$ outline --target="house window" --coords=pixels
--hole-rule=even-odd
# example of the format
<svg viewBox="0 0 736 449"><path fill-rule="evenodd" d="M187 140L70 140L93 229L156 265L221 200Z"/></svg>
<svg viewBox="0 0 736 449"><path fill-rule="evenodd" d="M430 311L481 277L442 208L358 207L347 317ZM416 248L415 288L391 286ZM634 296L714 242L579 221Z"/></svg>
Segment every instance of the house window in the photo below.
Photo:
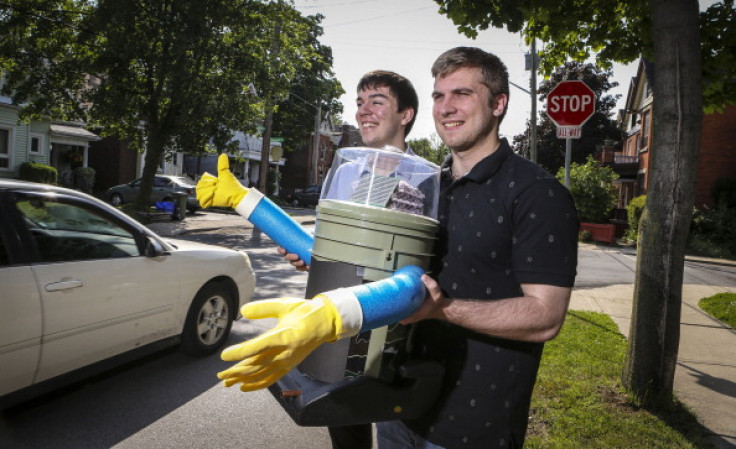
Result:
<svg viewBox="0 0 736 449"><path fill-rule="evenodd" d="M11 134L10 129L4 128L0 128L0 169L10 169L11 147Z"/></svg>
<svg viewBox="0 0 736 449"><path fill-rule="evenodd" d="M30 139L30 143L29 154L34 155L41 155L43 152L43 136L38 134L34 135L32 134Z"/></svg>
<svg viewBox="0 0 736 449"><path fill-rule="evenodd" d="M642 124L641 143L640 148L644 148L648 146L650 126L650 112L645 112L642 117Z"/></svg>

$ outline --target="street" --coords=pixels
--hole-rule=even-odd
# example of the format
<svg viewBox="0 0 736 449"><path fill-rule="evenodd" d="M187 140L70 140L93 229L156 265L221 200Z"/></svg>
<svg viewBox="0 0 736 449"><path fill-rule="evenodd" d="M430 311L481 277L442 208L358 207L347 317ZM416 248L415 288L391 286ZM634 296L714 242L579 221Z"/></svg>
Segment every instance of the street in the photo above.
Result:
<svg viewBox="0 0 736 449"><path fill-rule="evenodd" d="M154 355L80 384L15 408L3 414L0 424L0 447L41 449L128 448L234 448L305 449L330 447L326 429L297 427L266 390L244 394L236 388L223 388L214 374L231 364L219 360L219 353L200 360L180 354L175 348ZM257 274L256 300L284 296L302 296L307 277L306 273L297 272L276 253L273 243L264 235L252 234L252 229L229 228L225 230L186 234L182 238L247 250ZM631 250L583 245L580 250L577 288L593 288L616 284L630 284L634 281L635 256ZM736 268L688 261L686 265L686 283L736 286ZM229 343L233 344L251 337L273 323L247 322L241 320L234 324Z"/></svg>

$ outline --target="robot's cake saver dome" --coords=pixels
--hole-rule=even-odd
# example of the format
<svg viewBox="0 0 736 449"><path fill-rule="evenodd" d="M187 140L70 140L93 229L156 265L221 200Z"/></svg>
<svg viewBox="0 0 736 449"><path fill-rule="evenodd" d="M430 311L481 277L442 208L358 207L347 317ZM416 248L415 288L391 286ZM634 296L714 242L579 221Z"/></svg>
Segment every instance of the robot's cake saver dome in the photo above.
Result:
<svg viewBox="0 0 736 449"><path fill-rule="evenodd" d="M436 218L438 204L440 167L415 155L405 153L393 147L386 146L380 149L363 147L348 147L339 149L335 155L330 172L323 186L321 199L340 200L362 205L390 209Z"/></svg>

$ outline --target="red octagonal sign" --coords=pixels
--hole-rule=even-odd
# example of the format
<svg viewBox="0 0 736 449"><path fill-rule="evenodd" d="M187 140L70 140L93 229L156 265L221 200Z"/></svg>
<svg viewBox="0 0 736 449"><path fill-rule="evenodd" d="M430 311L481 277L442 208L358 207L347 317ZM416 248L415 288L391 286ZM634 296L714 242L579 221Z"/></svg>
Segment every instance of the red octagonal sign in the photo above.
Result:
<svg viewBox="0 0 736 449"><path fill-rule="evenodd" d="M595 93L584 82L577 80L563 81L551 90L547 98L547 114L554 123L559 127L566 127L581 126L592 116L595 111Z"/></svg>

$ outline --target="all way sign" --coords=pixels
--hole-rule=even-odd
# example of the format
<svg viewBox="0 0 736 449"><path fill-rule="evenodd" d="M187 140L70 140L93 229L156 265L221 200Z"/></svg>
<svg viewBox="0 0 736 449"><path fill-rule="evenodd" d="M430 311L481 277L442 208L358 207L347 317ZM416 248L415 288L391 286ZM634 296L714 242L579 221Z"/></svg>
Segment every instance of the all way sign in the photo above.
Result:
<svg viewBox="0 0 736 449"><path fill-rule="evenodd" d="M578 80L562 81L552 89L547 97L547 114L557 127L557 137L566 139L565 166L565 176L564 185L569 188L570 182L571 139L579 139L582 134L582 126L595 112L595 92L583 82Z"/></svg>

